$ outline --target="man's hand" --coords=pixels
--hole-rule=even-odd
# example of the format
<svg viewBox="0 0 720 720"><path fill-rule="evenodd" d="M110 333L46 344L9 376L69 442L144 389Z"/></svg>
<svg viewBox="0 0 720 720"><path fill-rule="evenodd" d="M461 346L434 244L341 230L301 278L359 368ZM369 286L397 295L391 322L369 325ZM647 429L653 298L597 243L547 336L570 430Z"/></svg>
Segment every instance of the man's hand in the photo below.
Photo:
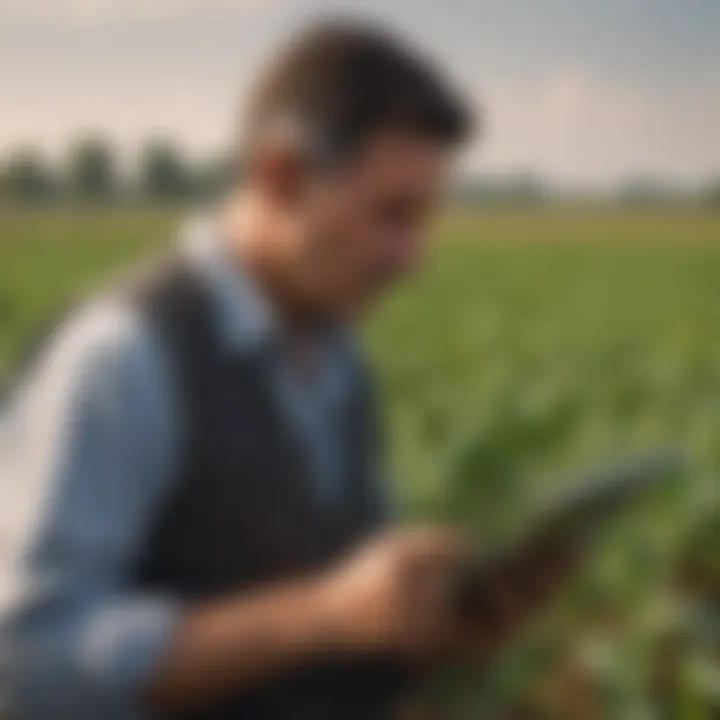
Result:
<svg viewBox="0 0 720 720"><path fill-rule="evenodd" d="M487 587L483 612L463 614L452 601L454 583L476 554L468 539L449 529L422 529L390 533L376 538L324 576L301 579L189 609L177 628L174 638L144 694L145 704L158 715L200 706L263 681L287 669L336 656L338 651L349 656L396 657L417 666L466 654L487 658L489 651L509 641L539 609L567 575L567 565L556 561L548 552L530 555L507 565Z"/></svg>
<svg viewBox="0 0 720 720"><path fill-rule="evenodd" d="M521 553L493 569L482 589L482 602L474 612L460 612L453 602L454 585L461 574L476 558L476 549L469 539L449 529L420 529L392 533L379 537L344 562L328 578L325 591L328 621L341 645L351 651L393 654L414 661L439 660L461 655L482 656L509 642L547 603L564 583L574 566L572 560L556 549Z"/></svg>
<svg viewBox="0 0 720 720"><path fill-rule="evenodd" d="M355 553L330 574L326 587L328 618L340 643L350 651L399 655L413 657L435 654L443 650L452 637L455 621L448 594L453 578L472 555L472 546L460 534L444 529L417 529L383 534Z"/></svg>
<svg viewBox="0 0 720 720"><path fill-rule="evenodd" d="M529 624L541 614L573 577L579 564L579 554L571 548L553 546L533 547L525 546L501 560L491 563L475 596L476 604L464 607L460 613L464 620L459 624L464 628L465 650L476 656L490 655L514 640Z"/></svg>

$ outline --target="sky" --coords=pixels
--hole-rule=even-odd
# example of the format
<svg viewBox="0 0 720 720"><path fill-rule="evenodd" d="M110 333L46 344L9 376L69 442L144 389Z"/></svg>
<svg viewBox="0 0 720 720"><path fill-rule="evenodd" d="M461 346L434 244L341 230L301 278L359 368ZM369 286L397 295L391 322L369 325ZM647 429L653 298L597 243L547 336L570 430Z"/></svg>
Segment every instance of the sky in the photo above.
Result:
<svg viewBox="0 0 720 720"><path fill-rule="evenodd" d="M458 79L486 118L485 136L470 148L464 163L473 171L500 172L524 170L541 173L561 181L600 183L641 175L653 175L682 184L720 175L720 0L363 0L0 0L0 155L26 142L60 158L70 138L81 132L105 132L128 156L148 135L170 135L195 155L225 148L233 132L235 114L254 72L294 28L327 14L376 18L388 22L430 50Z"/></svg>

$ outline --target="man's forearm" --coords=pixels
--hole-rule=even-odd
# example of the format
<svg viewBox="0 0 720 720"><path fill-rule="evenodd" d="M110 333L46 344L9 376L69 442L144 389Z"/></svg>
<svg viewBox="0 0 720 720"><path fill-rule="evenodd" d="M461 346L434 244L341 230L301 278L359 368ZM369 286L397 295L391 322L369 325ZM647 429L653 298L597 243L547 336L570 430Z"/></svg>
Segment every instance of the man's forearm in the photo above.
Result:
<svg viewBox="0 0 720 720"><path fill-rule="evenodd" d="M235 691L240 691L286 670L321 657L337 644L339 638L328 611L324 584L319 579L294 583L190 610L175 635L145 694L145 703L150 710L163 711L181 710L211 702Z"/></svg>

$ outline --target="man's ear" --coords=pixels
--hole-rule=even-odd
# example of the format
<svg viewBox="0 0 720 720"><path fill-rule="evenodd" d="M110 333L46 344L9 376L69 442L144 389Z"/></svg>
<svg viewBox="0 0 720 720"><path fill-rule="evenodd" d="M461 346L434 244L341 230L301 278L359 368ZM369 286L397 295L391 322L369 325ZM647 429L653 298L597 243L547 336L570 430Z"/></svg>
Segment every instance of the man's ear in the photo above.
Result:
<svg viewBox="0 0 720 720"><path fill-rule="evenodd" d="M280 205L290 208L295 207L302 199L303 188L307 173L307 166L306 161L298 150L291 146L283 144L268 145L256 156L255 173L256 181L266 194Z"/></svg>

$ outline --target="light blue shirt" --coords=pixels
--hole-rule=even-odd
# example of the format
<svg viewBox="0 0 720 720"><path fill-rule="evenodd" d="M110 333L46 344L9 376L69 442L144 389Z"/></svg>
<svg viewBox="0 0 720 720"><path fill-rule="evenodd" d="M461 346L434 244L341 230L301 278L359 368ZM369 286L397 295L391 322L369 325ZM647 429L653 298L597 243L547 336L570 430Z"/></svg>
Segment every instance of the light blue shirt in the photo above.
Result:
<svg viewBox="0 0 720 720"><path fill-rule="evenodd" d="M55 334L34 372L15 391L1 417L0 436L0 715L6 705L17 717L38 720L124 720L142 717L137 705L138 695L159 661L184 610L180 598L142 594L132 589L130 578L150 524L172 489L185 430L174 380L159 343L137 311L115 300L99 300L80 310ZM346 396L351 379L347 353L353 351L347 337L336 335L322 344L318 373L301 377L282 353L275 353L274 382L288 420L301 437L315 472L316 490L332 503L345 450L334 431L336 412ZM228 261L216 231L210 225L193 227L183 247L200 269L215 302L217 323L230 353L252 352L278 332L270 308L251 280Z"/></svg>

